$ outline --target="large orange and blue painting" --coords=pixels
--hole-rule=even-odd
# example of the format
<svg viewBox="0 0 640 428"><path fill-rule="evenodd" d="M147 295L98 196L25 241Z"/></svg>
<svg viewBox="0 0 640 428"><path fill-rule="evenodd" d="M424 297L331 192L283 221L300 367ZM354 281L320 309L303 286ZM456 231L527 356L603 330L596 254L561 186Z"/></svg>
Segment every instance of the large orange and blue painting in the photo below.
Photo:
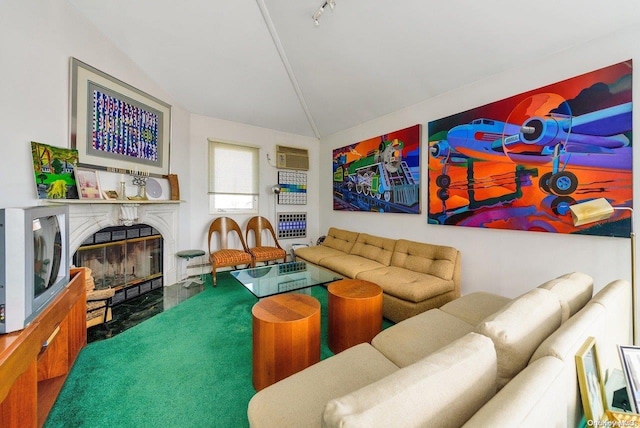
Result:
<svg viewBox="0 0 640 428"><path fill-rule="evenodd" d="M401 213L420 214L420 124L411 127L386 134L333 150L333 200L334 210L362 211L388 213Z"/></svg>
<svg viewBox="0 0 640 428"><path fill-rule="evenodd" d="M631 227L629 209L616 210L610 219L593 224L574 227L569 209L571 205L602 197L615 207L632 207L632 61L630 60L431 122L428 126L429 152L428 188L429 192L428 223L487 228L629 237Z"/></svg>

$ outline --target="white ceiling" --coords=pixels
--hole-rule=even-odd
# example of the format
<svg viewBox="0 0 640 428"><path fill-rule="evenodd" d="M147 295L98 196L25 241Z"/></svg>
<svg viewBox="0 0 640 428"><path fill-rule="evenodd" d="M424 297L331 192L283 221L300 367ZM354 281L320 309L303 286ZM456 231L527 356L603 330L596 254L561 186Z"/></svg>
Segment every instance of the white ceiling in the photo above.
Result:
<svg viewBox="0 0 640 428"><path fill-rule="evenodd" d="M640 7L636 0L563 0L559 1L487 0L336 0L335 11L326 8L318 27L313 26L312 16L325 0L67 0L135 62L178 103L192 113L308 136L323 137L414 104L489 76L534 62L539 59L640 22Z"/></svg>

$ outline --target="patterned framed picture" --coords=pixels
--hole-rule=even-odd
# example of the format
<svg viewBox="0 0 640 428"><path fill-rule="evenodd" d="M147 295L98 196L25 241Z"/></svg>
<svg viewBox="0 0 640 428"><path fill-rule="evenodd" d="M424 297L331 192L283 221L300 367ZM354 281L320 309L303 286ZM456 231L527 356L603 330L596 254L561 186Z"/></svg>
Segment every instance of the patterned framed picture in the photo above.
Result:
<svg viewBox="0 0 640 428"><path fill-rule="evenodd" d="M71 58L71 100L70 131L71 146L79 151L79 164L99 167L141 171L156 175L166 175L169 171L169 161L171 106L164 102L131 86L74 58Z"/></svg>

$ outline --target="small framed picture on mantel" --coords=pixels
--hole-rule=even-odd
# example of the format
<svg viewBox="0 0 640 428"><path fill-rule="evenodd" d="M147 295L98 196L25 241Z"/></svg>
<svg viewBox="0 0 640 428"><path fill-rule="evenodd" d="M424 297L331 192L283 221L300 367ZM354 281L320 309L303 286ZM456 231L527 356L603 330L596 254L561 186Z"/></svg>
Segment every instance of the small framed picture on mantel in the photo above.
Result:
<svg viewBox="0 0 640 428"><path fill-rule="evenodd" d="M99 183L97 172L94 170L83 168L76 168L75 170L76 182L80 199L85 200L99 200L104 199Z"/></svg>

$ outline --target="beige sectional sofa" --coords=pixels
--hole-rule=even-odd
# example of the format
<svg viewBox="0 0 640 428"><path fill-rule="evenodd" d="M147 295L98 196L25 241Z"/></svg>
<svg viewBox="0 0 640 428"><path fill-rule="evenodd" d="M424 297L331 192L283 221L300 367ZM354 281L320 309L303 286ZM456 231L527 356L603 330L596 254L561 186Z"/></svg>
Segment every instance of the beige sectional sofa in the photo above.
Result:
<svg viewBox="0 0 640 428"><path fill-rule="evenodd" d="M582 418L582 407L578 388L574 355L589 336L596 337L603 368L619 367L616 344L631 344L631 287L629 281L617 280L610 283L592 297L593 281L587 274L571 273L551 280L512 300L483 292L468 294L437 309L429 310L386 329L368 343L357 345L263 389L252 398L248 407L248 417L251 427L406 427L410 426L465 427L511 426L524 427L576 427Z"/></svg>
<svg viewBox="0 0 640 428"><path fill-rule="evenodd" d="M383 314L386 319L398 322L433 308L437 308L459 297L460 293L461 269L460 252L452 247L410 241L402 239L398 240L334 228L330 228L322 244L317 246L297 248L295 252L296 257L334 271L346 277L366 280L380 285L383 290Z"/></svg>

